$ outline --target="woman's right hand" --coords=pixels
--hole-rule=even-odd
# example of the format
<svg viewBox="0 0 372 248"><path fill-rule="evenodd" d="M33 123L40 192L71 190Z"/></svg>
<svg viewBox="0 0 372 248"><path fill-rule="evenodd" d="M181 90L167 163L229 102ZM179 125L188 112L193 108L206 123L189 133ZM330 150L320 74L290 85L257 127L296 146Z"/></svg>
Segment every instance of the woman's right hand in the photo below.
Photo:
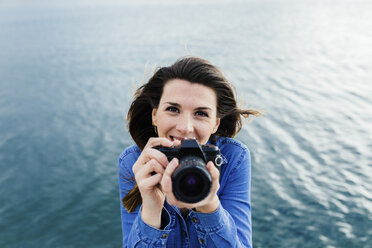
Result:
<svg viewBox="0 0 372 248"><path fill-rule="evenodd" d="M152 147L159 146L169 147L179 145L179 141L173 142L165 138L150 138L134 165L132 169L134 173L136 182L142 197L142 209L141 216L143 221L147 224L156 228L160 228L161 224L161 213L165 199L165 195L161 189L160 184L164 171L168 164L167 156L161 152Z"/></svg>

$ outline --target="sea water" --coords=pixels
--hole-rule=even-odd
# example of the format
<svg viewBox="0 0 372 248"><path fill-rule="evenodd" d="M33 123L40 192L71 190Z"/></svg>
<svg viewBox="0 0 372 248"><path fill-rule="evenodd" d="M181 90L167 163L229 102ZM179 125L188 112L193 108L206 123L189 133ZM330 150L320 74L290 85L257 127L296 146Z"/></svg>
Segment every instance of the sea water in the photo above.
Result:
<svg viewBox="0 0 372 248"><path fill-rule="evenodd" d="M135 89L146 81L156 67L170 64L181 56L190 54L204 57L220 68L234 85L240 106L262 110L266 116L244 122L244 127L236 137L249 147L252 157L252 214L254 247L372 247L372 14L372 2L360 0L318 1L265 0L231 1L106 1L6 1L0 3L0 247L120 247L122 243L117 161L122 150L133 143L127 131L125 117Z"/></svg>

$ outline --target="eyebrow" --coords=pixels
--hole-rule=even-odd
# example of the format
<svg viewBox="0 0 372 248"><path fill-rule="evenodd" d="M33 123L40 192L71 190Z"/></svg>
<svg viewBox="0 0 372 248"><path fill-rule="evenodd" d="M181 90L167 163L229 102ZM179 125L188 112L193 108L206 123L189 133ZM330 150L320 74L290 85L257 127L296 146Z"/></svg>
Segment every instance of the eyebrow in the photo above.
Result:
<svg viewBox="0 0 372 248"><path fill-rule="evenodd" d="M172 102L166 102L166 104L168 104L172 106L180 108L181 106L180 104ZM196 110L211 110L212 112L212 108L208 107L197 107Z"/></svg>

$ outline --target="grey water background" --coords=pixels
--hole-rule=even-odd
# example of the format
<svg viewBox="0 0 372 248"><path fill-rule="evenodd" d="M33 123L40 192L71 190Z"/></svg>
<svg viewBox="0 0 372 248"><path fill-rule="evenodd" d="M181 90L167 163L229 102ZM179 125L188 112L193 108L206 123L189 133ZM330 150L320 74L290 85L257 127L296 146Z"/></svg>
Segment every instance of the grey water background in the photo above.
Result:
<svg viewBox="0 0 372 248"><path fill-rule="evenodd" d="M245 123L243 128L236 138L247 144L252 154L252 210L254 247L372 247L372 1L354 0L292 1L288 0L206 1L80 1L2 0L0 7L0 247L121 247L120 202L118 188L117 159L122 150L133 143L126 129L125 116L135 89L149 77L154 68L172 63L178 57L189 54L205 57L220 68L235 86L238 99L243 106L265 110L265 116Z"/></svg>

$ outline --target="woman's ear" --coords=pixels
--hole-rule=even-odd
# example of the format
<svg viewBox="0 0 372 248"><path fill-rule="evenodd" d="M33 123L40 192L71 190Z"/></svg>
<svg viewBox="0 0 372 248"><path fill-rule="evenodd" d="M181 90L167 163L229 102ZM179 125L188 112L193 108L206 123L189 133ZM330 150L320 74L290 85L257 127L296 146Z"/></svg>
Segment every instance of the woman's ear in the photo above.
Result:
<svg viewBox="0 0 372 248"><path fill-rule="evenodd" d="M214 128L212 134L213 132L213 134L217 132L215 131L217 131L220 124L220 120L222 120L220 118L216 118L216 124Z"/></svg>
<svg viewBox="0 0 372 248"><path fill-rule="evenodd" d="M156 125L157 119L156 118L157 108L153 108L152 113L152 125L154 126L158 126Z"/></svg>

